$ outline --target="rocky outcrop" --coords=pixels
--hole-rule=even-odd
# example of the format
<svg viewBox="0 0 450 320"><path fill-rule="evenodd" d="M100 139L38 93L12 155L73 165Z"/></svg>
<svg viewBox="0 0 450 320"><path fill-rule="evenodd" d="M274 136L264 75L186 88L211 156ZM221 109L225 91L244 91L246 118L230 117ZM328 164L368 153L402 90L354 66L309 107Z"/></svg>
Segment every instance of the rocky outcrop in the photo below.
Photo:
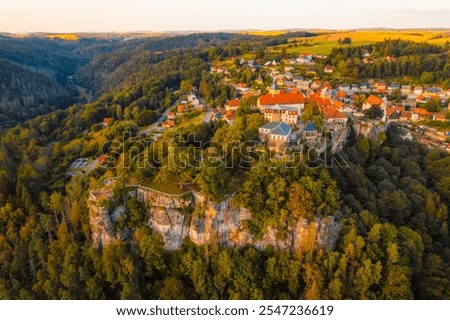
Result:
<svg viewBox="0 0 450 320"><path fill-rule="evenodd" d="M301 250L306 246L314 246L318 248L333 249L336 245L341 227L336 221L334 216L319 218L313 220L299 219L297 223L281 236L276 228L268 227L262 239L255 239L247 227L245 221L252 218L251 212L247 209L234 206L230 197L219 203L213 203L206 201L202 195L194 192L178 196L169 195L139 186L135 192L138 200L145 202L148 208L148 225L157 233L162 235L167 250L175 250L181 248L184 238L189 238L193 243L200 245L211 243L217 243L222 246L241 247L252 245L259 249L272 247L278 250L295 251ZM95 202L102 202L90 197L91 221L92 235L94 246L101 247L113 242L118 236L113 234L113 218L117 212L112 215L103 207L95 206ZM103 192L104 196L109 196Z"/></svg>
<svg viewBox="0 0 450 320"><path fill-rule="evenodd" d="M360 134L366 138L374 139L378 138L379 134L386 131L386 127L383 123L371 121L358 121L353 123L353 129L355 130L356 134Z"/></svg>
<svg viewBox="0 0 450 320"><path fill-rule="evenodd" d="M92 247L99 248L105 247L113 243L119 239L125 239L129 236L125 230L114 231L114 224L119 220L120 216L124 215L125 209L123 206L119 206L111 210L109 205L113 197L112 191L109 189L100 189L102 190L91 191L88 198L88 206L90 215L89 217L89 221L91 229Z"/></svg>

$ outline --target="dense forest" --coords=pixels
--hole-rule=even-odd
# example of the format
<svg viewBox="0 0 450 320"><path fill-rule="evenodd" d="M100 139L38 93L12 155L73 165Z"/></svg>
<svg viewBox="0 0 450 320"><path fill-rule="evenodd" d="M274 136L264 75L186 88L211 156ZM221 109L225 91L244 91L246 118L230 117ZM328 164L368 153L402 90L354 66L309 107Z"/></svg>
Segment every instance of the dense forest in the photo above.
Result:
<svg viewBox="0 0 450 320"><path fill-rule="evenodd" d="M37 38L16 38L0 36L0 119L0 128L10 127L17 123L54 110L66 108L75 102L86 102L86 97L82 96L74 85L75 83L83 87L95 97L113 89L123 80L124 76L140 70L143 66L161 61L169 56L180 54L180 50L188 51L193 48L202 48L213 45L218 46L229 42L246 40L253 41L254 37L242 35L222 33L210 33L179 36L161 37L154 37L126 40L119 38L106 39L88 38L82 38L77 41L66 41L59 39Z"/></svg>
<svg viewBox="0 0 450 320"><path fill-rule="evenodd" d="M147 49L155 40L155 51L159 39L134 40L126 46L144 46L142 51L131 52L129 48L97 56L76 71L76 77L87 86L94 86L96 99L91 103L74 105L31 119L5 131L0 137L0 299L450 299L450 258L448 224L448 207L450 203L450 156L443 151L426 149L418 143L401 139L402 129L394 125L379 139L365 139L352 132L350 140L340 155L347 165L326 167L287 166L270 155L253 155L252 161L232 147L242 142L257 139L257 128L266 121L243 102L231 127L222 121L175 128L150 146L143 143L147 138L137 135L138 127L153 123L160 114L186 93L185 87L197 87L206 100L215 105L234 97L234 91L227 86L219 86L217 76L207 71L213 62L249 49L249 41L240 42L238 36L219 35L208 42L204 36L172 38L174 49L157 53ZM195 183L210 201L219 201L228 193L235 191L232 202L245 207L254 215L248 226L257 238L269 224L285 231L296 219L333 215L342 226L337 246L332 250L318 249L311 240L298 252L277 251L273 249L258 250L253 247L226 248L213 244L198 246L186 240L180 250L171 252L164 249L163 239L146 224L146 208L133 197L126 204L126 220L121 222L131 236L101 249L93 249L87 202L88 191L102 187L102 179L114 176L137 180L152 179L160 182ZM129 157L130 167L97 168L88 174L68 179L64 175L74 159L100 155L114 143L120 141L125 130L132 135L109 160L113 162ZM206 157L211 143L223 152L225 163L213 166L203 166L195 162L185 166L162 166L172 156L164 144L165 139L179 144L178 160ZM142 156L161 149L152 166L144 168L138 165ZM114 196L119 200L127 190L120 182L114 190ZM116 120L109 128L102 128L100 123L106 116ZM244 177L245 182L238 190L231 183L231 179ZM292 161L308 163L301 154ZM408 52L399 44L398 52Z"/></svg>

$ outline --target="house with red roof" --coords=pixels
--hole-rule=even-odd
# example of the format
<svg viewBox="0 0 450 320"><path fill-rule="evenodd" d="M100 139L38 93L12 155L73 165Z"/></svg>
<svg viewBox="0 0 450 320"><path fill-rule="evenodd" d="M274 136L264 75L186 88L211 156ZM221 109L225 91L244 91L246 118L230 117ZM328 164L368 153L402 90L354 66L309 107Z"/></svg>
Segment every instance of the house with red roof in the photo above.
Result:
<svg viewBox="0 0 450 320"><path fill-rule="evenodd" d="M108 156L104 154L102 155L98 158L98 162L100 165L104 165L103 164L106 160Z"/></svg>
<svg viewBox="0 0 450 320"><path fill-rule="evenodd" d="M296 125L298 121L299 113L297 109L295 108L290 107L281 105L277 105L269 108L265 108L263 113L264 113L265 120L266 119L272 122L274 121L287 123L288 124Z"/></svg>
<svg viewBox="0 0 450 320"><path fill-rule="evenodd" d="M324 72L327 73L333 73L334 71L334 66L327 65L324 69Z"/></svg>
<svg viewBox="0 0 450 320"><path fill-rule="evenodd" d="M363 110L365 110L369 109L374 106L381 107L383 106L383 100L380 98L376 96L372 95L370 95L365 101L363 104Z"/></svg>
<svg viewBox="0 0 450 320"><path fill-rule="evenodd" d="M324 98L322 96L315 94L310 94L306 100L308 102L315 101L320 108L331 107L331 103L330 99Z"/></svg>
<svg viewBox="0 0 450 320"><path fill-rule="evenodd" d="M248 91L250 89L246 86L248 85L245 83L244 83L241 82L236 84L236 90L237 90L243 93Z"/></svg>
<svg viewBox="0 0 450 320"><path fill-rule="evenodd" d="M171 120L167 120L163 122L162 125L165 128L171 128L175 127L175 121Z"/></svg>
<svg viewBox="0 0 450 320"><path fill-rule="evenodd" d="M233 122L235 118L236 112L235 110L231 110L227 111L224 118L228 123L229 124L231 125Z"/></svg>
<svg viewBox="0 0 450 320"><path fill-rule="evenodd" d="M330 124L338 124L336 123L342 124L346 124L348 119L348 117L338 110L334 108L328 107L322 109L322 113L325 121Z"/></svg>
<svg viewBox="0 0 450 320"><path fill-rule="evenodd" d="M387 84L383 81L378 81L380 82L377 82L375 86L376 86L377 92L382 93L386 92L387 88Z"/></svg>
<svg viewBox="0 0 450 320"><path fill-rule="evenodd" d="M336 95L337 98L341 100L345 98L346 97L346 93L341 91L338 91Z"/></svg>
<svg viewBox="0 0 450 320"><path fill-rule="evenodd" d="M427 103L429 100L429 98L422 94L420 94L420 95L416 97L416 103Z"/></svg>
<svg viewBox="0 0 450 320"><path fill-rule="evenodd" d="M232 110L236 110L239 106L240 99L237 98L232 100L227 100L225 104L225 108L227 111Z"/></svg>
<svg viewBox="0 0 450 320"><path fill-rule="evenodd" d="M280 93L275 95L270 94L266 94L259 97L257 102L257 106L263 113L266 108L271 108L278 105L281 106L286 106L296 110L300 114L304 107L305 99L304 95L296 90L292 90L290 93L280 90Z"/></svg>
<svg viewBox="0 0 450 320"><path fill-rule="evenodd" d="M428 112L425 108L414 108L413 110L412 108L411 121L419 121L429 119L432 117L432 113Z"/></svg>
<svg viewBox="0 0 450 320"><path fill-rule="evenodd" d="M437 121L444 122L448 121L448 120L443 112L434 112L433 114L432 112L432 117L433 121Z"/></svg>
<svg viewBox="0 0 450 320"><path fill-rule="evenodd" d="M167 119L170 120L175 120L176 116L175 112L170 111L167 116Z"/></svg>
<svg viewBox="0 0 450 320"><path fill-rule="evenodd" d="M178 105L177 106L177 112L179 113L183 113L187 111L187 109L186 105L180 104Z"/></svg>
<svg viewBox="0 0 450 320"><path fill-rule="evenodd" d="M106 127L110 125L112 123L114 119L112 118L104 118L102 124L102 125Z"/></svg>

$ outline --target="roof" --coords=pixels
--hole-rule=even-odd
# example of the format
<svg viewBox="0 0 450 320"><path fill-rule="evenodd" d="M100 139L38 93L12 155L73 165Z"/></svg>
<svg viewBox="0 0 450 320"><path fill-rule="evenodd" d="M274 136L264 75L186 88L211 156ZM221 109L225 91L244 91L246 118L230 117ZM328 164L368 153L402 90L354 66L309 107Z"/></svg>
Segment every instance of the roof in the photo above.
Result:
<svg viewBox="0 0 450 320"><path fill-rule="evenodd" d="M382 99L376 96L372 95L370 95L366 100L365 102L368 103L373 106L375 105L376 106L381 106L382 104Z"/></svg>
<svg viewBox="0 0 450 320"><path fill-rule="evenodd" d="M168 117L174 117L176 115L175 112L170 111L168 114Z"/></svg>
<svg viewBox="0 0 450 320"><path fill-rule="evenodd" d="M107 159L107 155L104 154L102 155L98 158L98 162L101 164Z"/></svg>
<svg viewBox="0 0 450 320"><path fill-rule="evenodd" d="M305 99L304 95L301 93L293 93L295 92L287 93L284 92L276 95L272 95L270 94L262 95L259 99L259 103L262 105L271 105L282 104L286 105L293 104L303 104Z"/></svg>
<svg viewBox="0 0 450 320"><path fill-rule="evenodd" d="M103 120L103 124L108 125L113 121L113 118L104 118Z"/></svg>
<svg viewBox="0 0 450 320"><path fill-rule="evenodd" d="M266 124L265 124L259 127L261 129L267 129L271 130L275 128L280 125L281 122L271 122Z"/></svg>
<svg viewBox="0 0 450 320"><path fill-rule="evenodd" d="M346 93L345 93L341 91L340 91L337 93L337 97L341 98L345 98L346 97Z"/></svg>
<svg viewBox="0 0 450 320"><path fill-rule="evenodd" d="M386 115L389 119L394 113L397 113L397 110L395 108L389 107L387 108L386 109Z"/></svg>
<svg viewBox="0 0 450 320"><path fill-rule="evenodd" d="M344 114L337 110L332 108L325 108L321 110L325 119L345 119L348 117L344 115ZM306 131L306 126L305 129Z"/></svg>
<svg viewBox="0 0 450 320"><path fill-rule="evenodd" d="M421 116L430 116L430 113L424 108L415 108L414 107L413 112Z"/></svg>
<svg viewBox="0 0 450 320"><path fill-rule="evenodd" d="M445 120L446 118L445 114L441 112L437 112L433 113L433 114L435 118L436 119L440 119Z"/></svg>
<svg viewBox="0 0 450 320"><path fill-rule="evenodd" d="M304 128L303 131L310 132L317 131L317 128L310 122L308 122Z"/></svg>
<svg viewBox="0 0 450 320"><path fill-rule="evenodd" d="M338 109L339 109L344 106L344 103L338 100L334 100L332 103L333 108Z"/></svg>
<svg viewBox="0 0 450 320"><path fill-rule="evenodd" d="M401 117L404 118L410 118L411 116L411 112L402 110L403 111L399 111L401 112Z"/></svg>
<svg viewBox="0 0 450 320"><path fill-rule="evenodd" d="M417 100L421 101L425 100L425 96L421 94L421 96L420 94L417 98Z"/></svg>
<svg viewBox="0 0 450 320"><path fill-rule="evenodd" d="M230 107L238 107L239 105L239 101L240 101L237 97L236 99L230 100L226 102L226 105Z"/></svg>
<svg viewBox="0 0 450 320"><path fill-rule="evenodd" d="M173 127L175 126L175 122L172 120L168 120L164 121L162 125L165 127Z"/></svg>
<svg viewBox="0 0 450 320"><path fill-rule="evenodd" d="M269 130L270 134L277 135L286 136L290 134L292 130L292 129L288 124L278 121L274 122L271 122L263 125L258 128L262 129L266 129Z"/></svg>
<svg viewBox="0 0 450 320"><path fill-rule="evenodd" d="M234 119L236 112L233 110L229 110L231 111L227 111L225 115L225 117L229 120L230 120Z"/></svg>
<svg viewBox="0 0 450 320"><path fill-rule="evenodd" d="M313 95L313 94L308 97L309 102L310 101L314 101L318 103L317 104L321 107L326 107L331 106L331 101L329 99L323 98L322 97L318 95Z"/></svg>
<svg viewBox="0 0 450 320"><path fill-rule="evenodd" d="M288 125L284 123L281 122L277 127L272 130L271 130L270 134L274 135L287 136L291 134L292 128Z"/></svg>

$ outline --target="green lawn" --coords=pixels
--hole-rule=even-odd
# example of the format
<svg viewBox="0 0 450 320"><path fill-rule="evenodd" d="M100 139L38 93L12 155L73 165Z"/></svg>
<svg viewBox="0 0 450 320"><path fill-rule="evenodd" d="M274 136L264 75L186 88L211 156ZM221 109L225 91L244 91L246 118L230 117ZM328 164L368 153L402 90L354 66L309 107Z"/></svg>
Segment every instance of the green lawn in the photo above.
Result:
<svg viewBox="0 0 450 320"><path fill-rule="evenodd" d="M180 189L180 185L177 183L166 183L164 184L152 181L153 180L149 180L143 182L137 183L145 187L148 187L165 193L179 195L179 194L183 194L186 190L184 190Z"/></svg>
<svg viewBox="0 0 450 320"><path fill-rule="evenodd" d="M177 127L186 127L195 125L200 124L205 115L205 112L202 112L202 113L198 115L191 119L189 119L183 118L179 126Z"/></svg>

